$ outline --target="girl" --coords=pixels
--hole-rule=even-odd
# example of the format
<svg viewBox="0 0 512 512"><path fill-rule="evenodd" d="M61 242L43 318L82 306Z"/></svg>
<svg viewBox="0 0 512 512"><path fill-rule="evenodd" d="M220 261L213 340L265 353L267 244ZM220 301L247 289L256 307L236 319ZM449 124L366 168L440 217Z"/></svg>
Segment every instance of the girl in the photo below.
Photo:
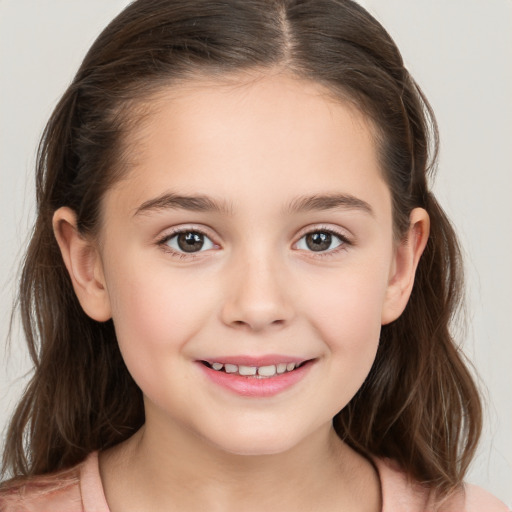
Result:
<svg viewBox="0 0 512 512"><path fill-rule="evenodd" d="M506 510L492 495L461 483L480 434L481 410L475 386L450 335L449 324L461 296L460 258L455 235L426 183L435 162L437 135L431 109L402 63L399 52L382 27L355 2L337 0L138 0L121 13L97 39L48 123L40 149L37 173L38 217L21 279L20 308L36 372L10 424L3 466L16 477L1 487L0 510L154 511L163 510L305 510L340 511Z"/></svg>

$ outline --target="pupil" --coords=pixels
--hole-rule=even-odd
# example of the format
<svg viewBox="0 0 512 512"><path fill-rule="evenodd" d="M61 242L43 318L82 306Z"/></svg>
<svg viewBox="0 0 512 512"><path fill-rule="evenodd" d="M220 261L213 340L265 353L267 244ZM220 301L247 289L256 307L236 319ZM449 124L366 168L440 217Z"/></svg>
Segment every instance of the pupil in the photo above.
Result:
<svg viewBox="0 0 512 512"><path fill-rule="evenodd" d="M189 253L198 251L203 247L204 243L204 237L202 234L193 232L179 234L177 240L179 248L182 250Z"/></svg>
<svg viewBox="0 0 512 512"><path fill-rule="evenodd" d="M310 250L315 251L321 251L329 249L330 245L331 245L332 237L330 233L320 232L315 233L311 233L306 236L306 244Z"/></svg>

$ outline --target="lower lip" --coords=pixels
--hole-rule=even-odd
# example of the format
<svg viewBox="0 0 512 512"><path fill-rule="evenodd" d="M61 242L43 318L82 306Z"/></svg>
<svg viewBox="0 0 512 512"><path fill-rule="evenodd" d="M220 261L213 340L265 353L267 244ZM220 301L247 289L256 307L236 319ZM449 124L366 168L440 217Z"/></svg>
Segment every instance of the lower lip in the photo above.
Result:
<svg viewBox="0 0 512 512"><path fill-rule="evenodd" d="M214 370L199 362L198 363L200 367L205 374L212 382L241 396L261 398L274 396L292 387L304 378L312 365L313 361L308 361L298 368L292 371L270 377L262 378L241 376L237 374L232 374L221 371Z"/></svg>

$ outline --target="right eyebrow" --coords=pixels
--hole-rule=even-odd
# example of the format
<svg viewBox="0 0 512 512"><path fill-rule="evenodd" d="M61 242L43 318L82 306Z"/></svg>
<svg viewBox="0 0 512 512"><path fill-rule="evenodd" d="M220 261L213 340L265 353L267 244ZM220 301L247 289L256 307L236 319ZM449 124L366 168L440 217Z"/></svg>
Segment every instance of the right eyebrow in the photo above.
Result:
<svg viewBox="0 0 512 512"><path fill-rule="evenodd" d="M146 201L135 210L134 216L160 210L171 209L181 209L199 212L215 212L230 215L232 214L232 209L226 201L219 202L209 197L201 195L196 196L180 195L172 193L165 193L165 194Z"/></svg>

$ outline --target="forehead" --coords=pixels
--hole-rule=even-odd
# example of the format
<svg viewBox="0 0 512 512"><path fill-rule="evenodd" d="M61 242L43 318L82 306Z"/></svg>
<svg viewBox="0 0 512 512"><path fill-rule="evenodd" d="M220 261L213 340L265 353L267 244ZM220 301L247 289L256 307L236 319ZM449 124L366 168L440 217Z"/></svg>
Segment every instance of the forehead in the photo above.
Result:
<svg viewBox="0 0 512 512"><path fill-rule="evenodd" d="M371 189L370 183L377 184L382 194L383 180L379 165L373 127L368 119L351 103L342 101L321 85L280 73L264 75L243 76L219 80L204 78L162 89L148 101L148 113L132 132L128 146L132 163L130 171L119 187L126 189L131 182L133 201L140 203L169 189L185 194L217 195L245 205L269 203L272 198L280 196L285 202L306 194L339 192L365 196Z"/></svg>

